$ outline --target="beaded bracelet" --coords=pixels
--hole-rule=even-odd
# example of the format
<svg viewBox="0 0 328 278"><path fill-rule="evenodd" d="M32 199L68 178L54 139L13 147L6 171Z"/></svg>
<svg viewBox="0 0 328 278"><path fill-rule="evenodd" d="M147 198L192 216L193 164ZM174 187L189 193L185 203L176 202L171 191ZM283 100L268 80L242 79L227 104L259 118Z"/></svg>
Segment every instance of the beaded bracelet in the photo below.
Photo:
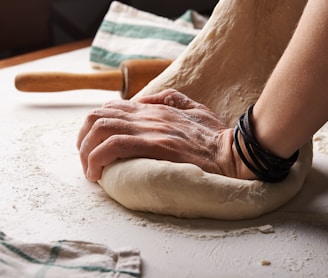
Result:
<svg viewBox="0 0 328 278"><path fill-rule="evenodd" d="M263 148L256 139L253 132L253 127L251 119L251 115L253 110L254 104L248 108L247 113L241 115L235 128L234 133L234 142L238 153L240 157L246 166L257 176L264 181L273 183L280 182L288 176L290 169L297 159L300 151L296 151L291 157L287 159L281 158L272 154ZM241 149L238 137L239 131L243 138L246 149L249 156L253 163L248 160Z"/></svg>

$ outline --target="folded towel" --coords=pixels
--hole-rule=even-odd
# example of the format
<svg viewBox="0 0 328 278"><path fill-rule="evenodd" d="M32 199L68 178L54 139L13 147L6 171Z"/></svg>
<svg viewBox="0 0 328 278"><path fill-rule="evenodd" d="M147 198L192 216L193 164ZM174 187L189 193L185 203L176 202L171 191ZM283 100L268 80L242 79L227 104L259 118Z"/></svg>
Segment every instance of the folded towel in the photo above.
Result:
<svg viewBox="0 0 328 278"><path fill-rule="evenodd" d="M91 64L96 68L106 69L119 67L122 61L129 59L153 59L155 58L175 60L180 54L199 32L201 28L205 25L207 19L196 12L191 10L186 11L181 17L174 21L167 18L158 16L147 12L141 11L127 5L114 1L111 5L100 26L92 43L90 57Z"/></svg>
<svg viewBox="0 0 328 278"><path fill-rule="evenodd" d="M128 249L115 252L104 245L86 242L76 241L59 241L51 243L26 243L7 237L4 233L0 231L0 277L6 277L10 278L21 277L49 278L68 277L72 278L93 277L122 277L126 278L137 277L141 277L140 268L141 261L139 251L134 249Z"/></svg>

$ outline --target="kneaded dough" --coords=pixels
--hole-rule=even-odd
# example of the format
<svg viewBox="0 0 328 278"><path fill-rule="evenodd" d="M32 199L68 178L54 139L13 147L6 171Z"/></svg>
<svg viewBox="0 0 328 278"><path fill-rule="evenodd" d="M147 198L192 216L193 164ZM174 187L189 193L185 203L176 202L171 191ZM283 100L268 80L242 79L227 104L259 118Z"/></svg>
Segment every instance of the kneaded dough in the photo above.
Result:
<svg viewBox="0 0 328 278"><path fill-rule="evenodd" d="M166 88L173 88L206 105L230 127L234 126L240 114L244 113L249 105L257 100L271 72L281 56L289 41L305 6L306 0L264 0L260 2L256 0L241 1L237 0L221 0L201 32L179 57L161 74L136 95L132 101L142 96L156 93ZM300 190L312 163L312 144L308 143L301 149L299 159L292 168L290 174L283 182L272 184L259 181L240 180L206 172L194 165L186 163L176 163L143 158L118 161L106 167L99 183L111 197L126 207L134 210L151 212L182 217L205 217L229 220L252 218L274 210L284 204Z"/></svg>
<svg viewBox="0 0 328 278"><path fill-rule="evenodd" d="M102 179L100 182L106 192L114 199L129 209L190 218L206 217L227 220L238 220L256 217L271 211L284 204L300 190L304 181L308 168L311 164L311 146L308 145L301 150L299 161L294 165L288 178L277 184L270 184L255 180L253 181L241 180L205 172L195 165L186 163L175 163L141 158L117 162L105 168Z"/></svg>

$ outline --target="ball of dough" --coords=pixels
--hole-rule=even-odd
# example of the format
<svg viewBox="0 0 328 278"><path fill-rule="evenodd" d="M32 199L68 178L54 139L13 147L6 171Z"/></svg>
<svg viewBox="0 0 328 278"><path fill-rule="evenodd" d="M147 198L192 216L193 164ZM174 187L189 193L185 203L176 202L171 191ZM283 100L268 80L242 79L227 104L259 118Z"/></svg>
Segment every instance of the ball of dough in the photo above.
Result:
<svg viewBox="0 0 328 278"><path fill-rule="evenodd" d="M228 220L238 220L256 217L276 209L293 197L302 187L308 169L312 162L312 148L310 143L301 149L299 158L292 168L290 174L283 182L272 184L256 180L242 180L205 172L196 165L185 163L178 163L142 158L118 161L106 167L99 183L110 197L129 209L188 218L197 218L201 217Z"/></svg>

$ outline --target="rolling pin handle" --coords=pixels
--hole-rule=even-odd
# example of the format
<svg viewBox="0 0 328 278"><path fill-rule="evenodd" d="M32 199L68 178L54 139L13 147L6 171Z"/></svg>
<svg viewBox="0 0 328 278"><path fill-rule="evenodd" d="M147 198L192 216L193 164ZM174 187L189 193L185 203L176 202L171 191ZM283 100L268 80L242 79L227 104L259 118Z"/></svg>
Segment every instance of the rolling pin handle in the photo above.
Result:
<svg viewBox="0 0 328 278"><path fill-rule="evenodd" d="M121 71L117 70L102 72L97 73L81 74L76 73L54 72L45 72L23 73L17 75L15 79L15 85L18 90L25 92L57 92L70 90L89 89L114 90L121 90L122 88L123 79Z"/></svg>
<svg viewBox="0 0 328 278"><path fill-rule="evenodd" d="M83 74L58 72L38 72L17 74L15 81L15 85L18 90L28 92L56 92L69 90L88 89L96 89L120 91L122 99L129 99L136 94L153 79L161 73L166 68L171 64L172 60L156 59L149 59L147 60L127 60L121 63L120 69L103 72Z"/></svg>

